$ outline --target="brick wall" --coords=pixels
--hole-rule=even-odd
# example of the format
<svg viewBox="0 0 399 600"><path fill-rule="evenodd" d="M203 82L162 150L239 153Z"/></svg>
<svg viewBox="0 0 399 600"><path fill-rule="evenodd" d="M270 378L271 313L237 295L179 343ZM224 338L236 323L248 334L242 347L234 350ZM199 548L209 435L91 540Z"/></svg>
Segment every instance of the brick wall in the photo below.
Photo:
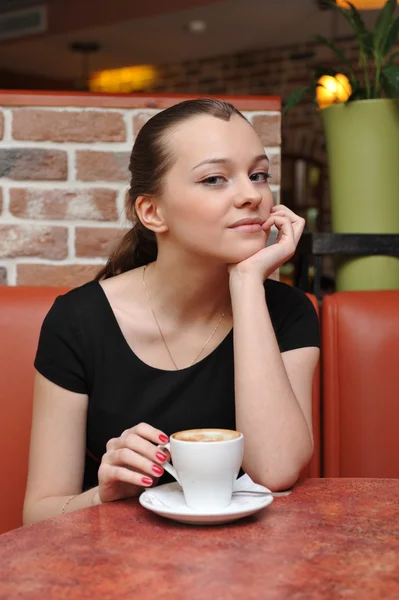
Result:
<svg viewBox="0 0 399 600"><path fill-rule="evenodd" d="M129 179L128 162L134 139L143 123L160 109L176 102L182 98L124 99L100 98L96 95L34 96L27 94L0 94L0 209L0 285L57 285L76 286L91 279L105 261L112 247L128 225L124 212L124 203ZM280 185L280 104L278 99L248 99L230 98L246 115L259 133L271 159L272 189L278 201ZM150 109L145 106L158 106Z"/></svg>

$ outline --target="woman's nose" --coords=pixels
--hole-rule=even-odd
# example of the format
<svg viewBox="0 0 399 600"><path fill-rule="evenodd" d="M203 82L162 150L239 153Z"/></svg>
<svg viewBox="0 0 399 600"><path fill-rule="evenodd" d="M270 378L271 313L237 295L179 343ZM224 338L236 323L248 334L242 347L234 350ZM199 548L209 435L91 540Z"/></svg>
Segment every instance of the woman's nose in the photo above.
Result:
<svg viewBox="0 0 399 600"><path fill-rule="evenodd" d="M241 184L239 189L237 189L237 193L235 197L235 205L239 207L243 206L246 204L253 206L258 206L262 201L262 195L260 190L256 188L256 184L252 183L249 179L245 184Z"/></svg>

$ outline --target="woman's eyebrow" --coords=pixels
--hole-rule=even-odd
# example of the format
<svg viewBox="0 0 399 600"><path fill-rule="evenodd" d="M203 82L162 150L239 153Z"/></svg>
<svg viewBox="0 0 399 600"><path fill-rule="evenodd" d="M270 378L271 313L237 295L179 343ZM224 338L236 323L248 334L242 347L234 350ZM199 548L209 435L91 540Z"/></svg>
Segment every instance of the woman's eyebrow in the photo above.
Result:
<svg viewBox="0 0 399 600"><path fill-rule="evenodd" d="M231 159L227 158L210 158L203 161L202 161L192 168L192 170L194 170L201 166L205 164L228 164L233 162ZM266 154L261 154L254 157L252 163L253 164L260 161L261 160L265 160L269 161L269 160Z"/></svg>
<svg viewBox="0 0 399 600"><path fill-rule="evenodd" d="M262 160L267 160L265 161L269 162L269 160L268 156L264 153L264 154L257 155L253 160L253 164L258 162Z"/></svg>

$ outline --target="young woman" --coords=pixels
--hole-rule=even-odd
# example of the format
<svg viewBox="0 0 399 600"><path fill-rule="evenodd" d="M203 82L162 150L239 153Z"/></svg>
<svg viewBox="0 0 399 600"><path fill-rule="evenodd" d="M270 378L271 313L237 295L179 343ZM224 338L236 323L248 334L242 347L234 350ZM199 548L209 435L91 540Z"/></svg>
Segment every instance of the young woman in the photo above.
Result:
<svg viewBox="0 0 399 600"><path fill-rule="evenodd" d="M207 98L183 102L157 114L141 129L132 151L129 214L136 222L96 279L58 298L44 320L35 363L36 375L29 472L24 511L25 524L84 507L138 495L145 488L168 480L161 466L169 456L156 448L175 431L192 428L215 427L240 430L245 436L244 470L255 481L277 491L293 485L312 454L312 381L319 353L318 319L311 303L301 291L267 278L294 253L305 222L284 206L274 206L269 185L268 160L258 135L242 114L229 104ZM271 226L280 230L276 243L266 246Z"/></svg>

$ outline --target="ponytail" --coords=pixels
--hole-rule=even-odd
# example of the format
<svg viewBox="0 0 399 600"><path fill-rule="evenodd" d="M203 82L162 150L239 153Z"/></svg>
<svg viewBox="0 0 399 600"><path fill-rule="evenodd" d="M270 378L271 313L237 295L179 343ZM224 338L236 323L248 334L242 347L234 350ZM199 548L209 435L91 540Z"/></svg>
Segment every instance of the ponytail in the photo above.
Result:
<svg viewBox="0 0 399 600"><path fill-rule="evenodd" d="M138 267L143 266L156 260L157 256L157 246L156 237L154 233L146 228L138 221L123 237L112 252L106 264L97 274L95 278L98 281L106 279Z"/></svg>

